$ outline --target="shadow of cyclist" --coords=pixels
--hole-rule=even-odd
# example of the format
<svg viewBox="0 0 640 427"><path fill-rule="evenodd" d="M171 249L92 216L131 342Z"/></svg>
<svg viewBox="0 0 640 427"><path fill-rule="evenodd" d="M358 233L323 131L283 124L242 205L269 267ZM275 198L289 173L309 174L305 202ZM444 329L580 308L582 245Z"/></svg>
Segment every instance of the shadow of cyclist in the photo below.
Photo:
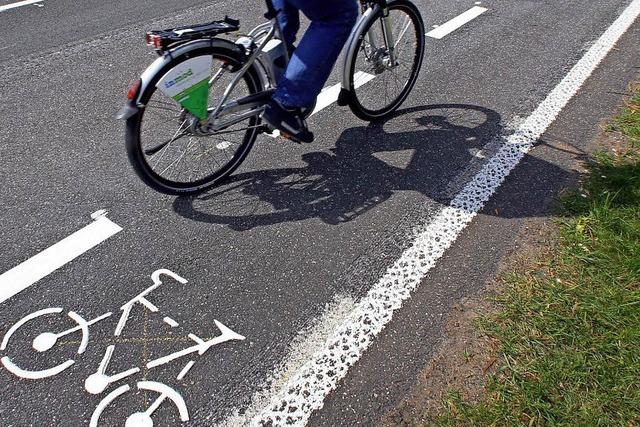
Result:
<svg viewBox="0 0 640 427"><path fill-rule="evenodd" d="M226 225L235 230L245 230L260 226L317 218L328 224L337 224L352 220L384 202L397 192L414 191L436 202L447 203L450 199L451 184L474 165L482 165L480 150L500 136L503 130L499 114L487 108L461 104L438 104L402 110L395 114L413 118L412 122L402 121L400 131L394 131L394 122L371 124L345 130L331 150L327 151L306 152L301 158L307 166L253 171L233 175L227 182L195 197L180 197L174 201L174 210L181 215L195 220Z"/></svg>

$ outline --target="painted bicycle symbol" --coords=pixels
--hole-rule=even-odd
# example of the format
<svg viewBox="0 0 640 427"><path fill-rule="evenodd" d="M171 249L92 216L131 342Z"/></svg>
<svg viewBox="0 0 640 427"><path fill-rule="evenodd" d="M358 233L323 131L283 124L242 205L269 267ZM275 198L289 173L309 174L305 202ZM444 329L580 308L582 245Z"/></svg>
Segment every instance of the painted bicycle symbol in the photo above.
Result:
<svg viewBox="0 0 640 427"><path fill-rule="evenodd" d="M137 412L130 415L125 422L125 427L153 427L152 415L166 399L170 400L177 408L181 421L189 421L189 414L185 401L177 391L163 383L151 381L139 381L136 385L138 389L157 392L160 396L143 412ZM82 335L76 354L81 355L86 351L89 343L89 329L97 323L110 317L113 313L109 312L88 321L74 311L70 311L66 314L78 325L57 333L49 331L40 334L33 339L32 346L35 351L42 353L54 348L61 338L78 332ZM213 320L221 334L209 340L205 340L190 332L187 337L195 343L191 346L147 362L145 368L150 369L167 364L173 361L195 355L201 356L216 345L235 340L244 340L245 337L235 332L217 320ZM166 276L182 284L186 284L187 280L167 269L159 269L150 276L154 284L120 307L121 315L114 331L114 337L120 337L135 306L141 306L153 313L158 313L160 309L148 299L149 295L163 284L162 276ZM96 371L85 379L84 387L87 392L96 395L103 393L113 384L140 372L140 367L134 367L108 376L107 371L116 346L110 345L105 348L103 357ZM31 370L19 366L8 356L3 356L0 361L8 371L20 378L35 380L52 377L66 370L75 363L75 359L69 359L57 365L45 369ZM6 350L15 332L26 324L42 316L60 315L64 310L58 306L39 310L26 316L14 324L5 334L0 345L0 351ZM90 427L96 427L103 412L112 402L131 390L131 385L124 384L108 393L96 407L90 421ZM196 362L190 359L177 376L177 380L182 380ZM180 323L166 315L162 320L170 327L177 327Z"/></svg>

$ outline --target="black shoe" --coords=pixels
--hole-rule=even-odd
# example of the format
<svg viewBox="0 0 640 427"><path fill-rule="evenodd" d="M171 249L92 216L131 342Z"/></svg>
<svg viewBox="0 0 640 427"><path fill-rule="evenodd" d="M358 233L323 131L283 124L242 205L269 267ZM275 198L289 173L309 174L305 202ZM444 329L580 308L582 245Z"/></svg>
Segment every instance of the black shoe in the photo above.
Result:
<svg viewBox="0 0 640 427"><path fill-rule="evenodd" d="M271 100L267 105L265 110L262 115L262 120L275 129L279 130L282 136L295 142L311 143L314 139L314 135L308 129L300 108L290 109L285 108L275 100Z"/></svg>

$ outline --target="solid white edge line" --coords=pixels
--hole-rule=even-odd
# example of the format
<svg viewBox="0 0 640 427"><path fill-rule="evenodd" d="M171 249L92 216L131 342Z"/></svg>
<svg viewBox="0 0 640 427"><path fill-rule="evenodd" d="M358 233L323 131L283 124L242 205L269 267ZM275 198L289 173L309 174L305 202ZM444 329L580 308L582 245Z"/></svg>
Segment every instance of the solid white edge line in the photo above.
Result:
<svg viewBox="0 0 640 427"><path fill-rule="evenodd" d="M24 6L36 3L41 3L45 0L26 0L18 2L2 6L0 6L0 12L4 12L4 11Z"/></svg>
<svg viewBox="0 0 640 427"><path fill-rule="evenodd" d="M333 390L370 345L375 337L392 318L393 314L411 294L436 262L453 243L550 125L620 38L640 14L640 0L634 0L538 107L479 172L434 219L421 230L412 244L372 288L325 344L325 348L319 351L299 369L271 400L268 406L252 420L251 425L304 426L312 412L322 408L325 397Z"/></svg>
<svg viewBox="0 0 640 427"><path fill-rule="evenodd" d="M122 228L111 221L105 216L97 216L93 222L8 271L0 275L0 303L16 295L36 282L122 230Z"/></svg>
<svg viewBox="0 0 640 427"><path fill-rule="evenodd" d="M486 12L489 9L479 6L475 6L458 16L430 31L425 35L435 39L441 39Z"/></svg>

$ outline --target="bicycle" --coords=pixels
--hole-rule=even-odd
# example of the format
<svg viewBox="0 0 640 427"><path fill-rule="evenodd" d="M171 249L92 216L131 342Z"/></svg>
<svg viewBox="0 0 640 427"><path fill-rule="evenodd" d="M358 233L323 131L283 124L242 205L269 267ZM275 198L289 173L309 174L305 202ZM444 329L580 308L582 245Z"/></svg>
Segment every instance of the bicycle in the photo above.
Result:
<svg viewBox="0 0 640 427"><path fill-rule="evenodd" d="M282 33L271 1L267 0L267 21L233 41L218 36L240 31L240 21L228 18L200 25L147 32L146 37L147 44L154 47L159 56L129 89L126 104L116 117L126 120L125 140L129 160L138 176L153 189L166 194L185 195L196 193L218 184L236 170L247 156L259 133L272 131L261 124L260 117L289 61L289 54L282 41ZM384 119L398 109L415 85L422 63L425 48L424 25L417 7L408 0L360 0L361 14L346 44L340 93L336 103L348 106L358 118L369 121ZM314 108L309 108L305 115L310 115Z"/></svg>

